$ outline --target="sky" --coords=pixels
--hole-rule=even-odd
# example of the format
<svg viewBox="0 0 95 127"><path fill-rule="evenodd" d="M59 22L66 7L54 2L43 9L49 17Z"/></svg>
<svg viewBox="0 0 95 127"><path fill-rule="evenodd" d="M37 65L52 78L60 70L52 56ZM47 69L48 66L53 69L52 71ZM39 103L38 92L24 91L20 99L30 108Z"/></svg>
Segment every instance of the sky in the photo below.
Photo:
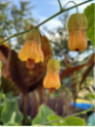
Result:
<svg viewBox="0 0 95 127"><path fill-rule="evenodd" d="M40 22L41 22L54 14L59 11L60 8L59 7L58 0L11 0L14 1L17 5L18 6L19 1L30 1L31 5L35 8L33 9L32 10L34 18L38 20ZM59 18L59 16L55 18L45 24L44 27L46 27L50 29L51 30L55 29L60 26L61 26L61 24L58 18ZM78 7L79 8L79 12L82 13L85 8L92 3L95 2L94 0L92 1L94 2L90 2L85 4ZM60 0L63 7L67 2L71 1L69 0ZM76 4L86 1L87 0L74 0L72 1L76 2ZM76 12L76 11L75 7L74 9L70 10L69 13L72 14ZM73 5L74 4L70 3L64 8L67 8L73 6ZM40 27L43 28L43 27L44 26Z"/></svg>
<svg viewBox="0 0 95 127"><path fill-rule="evenodd" d="M50 16L51 16L57 12L58 12L60 8L59 9L58 0L31 0L33 5L34 5L33 16L34 14L35 19L39 19L40 22L46 19ZM52 31L52 29L57 27L60 26L61 26L61 24L58 18L59 18L59 16L53 19L47 23L46 22L45 26L50 28ZM82 13L85 8L90 4L93 2L88 2L90 3L85 3L87 4L82 5L79 7L77 8L79 8L79 12ZM71 1L69 0L60 0L63 7L67 2ZM72 0L77 3L77 4L82 2L87 0ZM71 10L68 12L71 14L76 12L76 9L75 8ZM67 8L71 6L73 6L73 4L71 3L67 5L66 8Z"/></svg>

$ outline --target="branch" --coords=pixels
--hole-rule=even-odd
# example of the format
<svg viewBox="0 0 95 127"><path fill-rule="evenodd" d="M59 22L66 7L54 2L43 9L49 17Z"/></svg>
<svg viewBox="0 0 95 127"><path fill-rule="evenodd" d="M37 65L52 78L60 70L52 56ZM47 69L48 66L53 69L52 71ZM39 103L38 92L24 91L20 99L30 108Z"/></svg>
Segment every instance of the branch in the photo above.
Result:
<svg viewBox="0 0 95 127"><path fill-rule="evenodd" d="M67 76L75 72L80 70L81 69L86 66L88 66L94 62L94 58L95 54L92 54L92 55L87 63L80 65L78 65L74 67L70 67L64 70L63 69L60 75L61 80Z"/></svg>
<svg viewBox="0 0 95 127"><path fill-rule="evenodd" d="M34 27L35 29L41 26L47 22L54 18L62 13L72 9L78 6L82 5L91 1L94 1L92 0L88 0L79 4L77 4L74 6L70 7L66 9L63 9L58 12L45 20L37 25L37 26ZM15 34L0 42L0 44L3 44L3 42L7 41L14 37L21 35L28 32L32 30L33 29L29 30L28 30L21 32Z"/></svg>
<svg viewBox="0 0 95 127"><path fill-rule="evenodd" d="M93 63L90 65L88 67L84 73L83 72L82 78L79 84L80 88L81 89L82 89L82 85L85 80L87 77L89 73L90 73L94 66L94 60Z"/></svg>

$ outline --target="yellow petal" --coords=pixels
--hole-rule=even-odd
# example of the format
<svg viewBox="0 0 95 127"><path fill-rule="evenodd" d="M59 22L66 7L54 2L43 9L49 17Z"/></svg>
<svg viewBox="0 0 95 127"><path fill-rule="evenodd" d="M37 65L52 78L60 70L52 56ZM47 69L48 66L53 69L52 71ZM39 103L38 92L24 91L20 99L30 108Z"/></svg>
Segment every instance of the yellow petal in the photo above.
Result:
<svg viewBox="0 0 95 127"><path fill-rule="evenodd" d="M22 48L19 53L19 55L18 55L21 60L24 61L28 61L26 60L31 59L35 60L35 63L42 62L44 61L44 56L43 52L41 48L41 45L38 43L34 41L30 42L32 43L28 42L25 42L24 46Z"/></svg>

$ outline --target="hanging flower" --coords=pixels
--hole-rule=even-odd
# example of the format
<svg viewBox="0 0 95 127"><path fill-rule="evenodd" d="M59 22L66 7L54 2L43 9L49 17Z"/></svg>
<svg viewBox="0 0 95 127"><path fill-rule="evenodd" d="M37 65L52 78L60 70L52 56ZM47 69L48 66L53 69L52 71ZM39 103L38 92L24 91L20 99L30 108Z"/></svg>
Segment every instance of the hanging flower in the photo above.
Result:
<svg viewBox="0 0 95 127"><path fill-rule="evenodd" d="M50 59L47 66L47 73L45 77L43 82L44 88L55 89L61 88L59 87L61 86L59 74L60 68L60 64L58 60L54 59Z"/></svg>
<svg viewBox="0 0 95 127"><path fill-rule="evenodd" d="M41 48L41 41L40 34L38 30L35 29L33 30L26 35L26 43L25 41L24 45L20 51L18 57L19 55L19 58L23 61L27 61L29 59L30 60L31 59L35 61L35 63L43 62L44 60L44 56L43 52Z"/></svg>
<svg viewBox="0 0 95 127"><path fill-rule="evenodd" d="M88 24L87 19L87 17L83 14L82 14L76 13L78 14L73 14L70 18L68 22L69 35L68 48L73 51L84 51L87 47L87 41L86 32Z"/></svg>

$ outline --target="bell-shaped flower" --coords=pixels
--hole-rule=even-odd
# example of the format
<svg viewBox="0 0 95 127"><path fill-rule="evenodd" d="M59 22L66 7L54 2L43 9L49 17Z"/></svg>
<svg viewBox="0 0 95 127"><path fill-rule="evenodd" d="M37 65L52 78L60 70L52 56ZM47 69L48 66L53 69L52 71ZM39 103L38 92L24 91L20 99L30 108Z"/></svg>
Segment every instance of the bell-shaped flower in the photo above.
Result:
<svg viewBox="0 0 95 127"><path fill-rule="evenodd" d="M59 89L61 85L60 80L59 72L60 70L60 62L58 60L54 59L50 59L47 66L47 72L43 82L44 88L46 88L51 89L51 88L55 89Z"/></svg>
<svg viewBox="0 0 95 127"><path fill-rule="evenodd" d="M69 19L68 23L69 35L68 48L73 51L84 51L87 47L87 41L86 32L88 24L87 19L87 17L83 14L75 13L77 14L73 14Z"/></svg>
<svg viewBox="0 0 95 127"><path fill-rule="evenodd" d="M35 61L35 63L43 62L44 60L44 56L41 46L41 41L40 34L38 30L35 29L31 31L32 32L27 33L26 38L26 40L21 50L20 51L18 57L19 55L20 60L24 61L28 61L26 60L31 59Z"/></svg>

